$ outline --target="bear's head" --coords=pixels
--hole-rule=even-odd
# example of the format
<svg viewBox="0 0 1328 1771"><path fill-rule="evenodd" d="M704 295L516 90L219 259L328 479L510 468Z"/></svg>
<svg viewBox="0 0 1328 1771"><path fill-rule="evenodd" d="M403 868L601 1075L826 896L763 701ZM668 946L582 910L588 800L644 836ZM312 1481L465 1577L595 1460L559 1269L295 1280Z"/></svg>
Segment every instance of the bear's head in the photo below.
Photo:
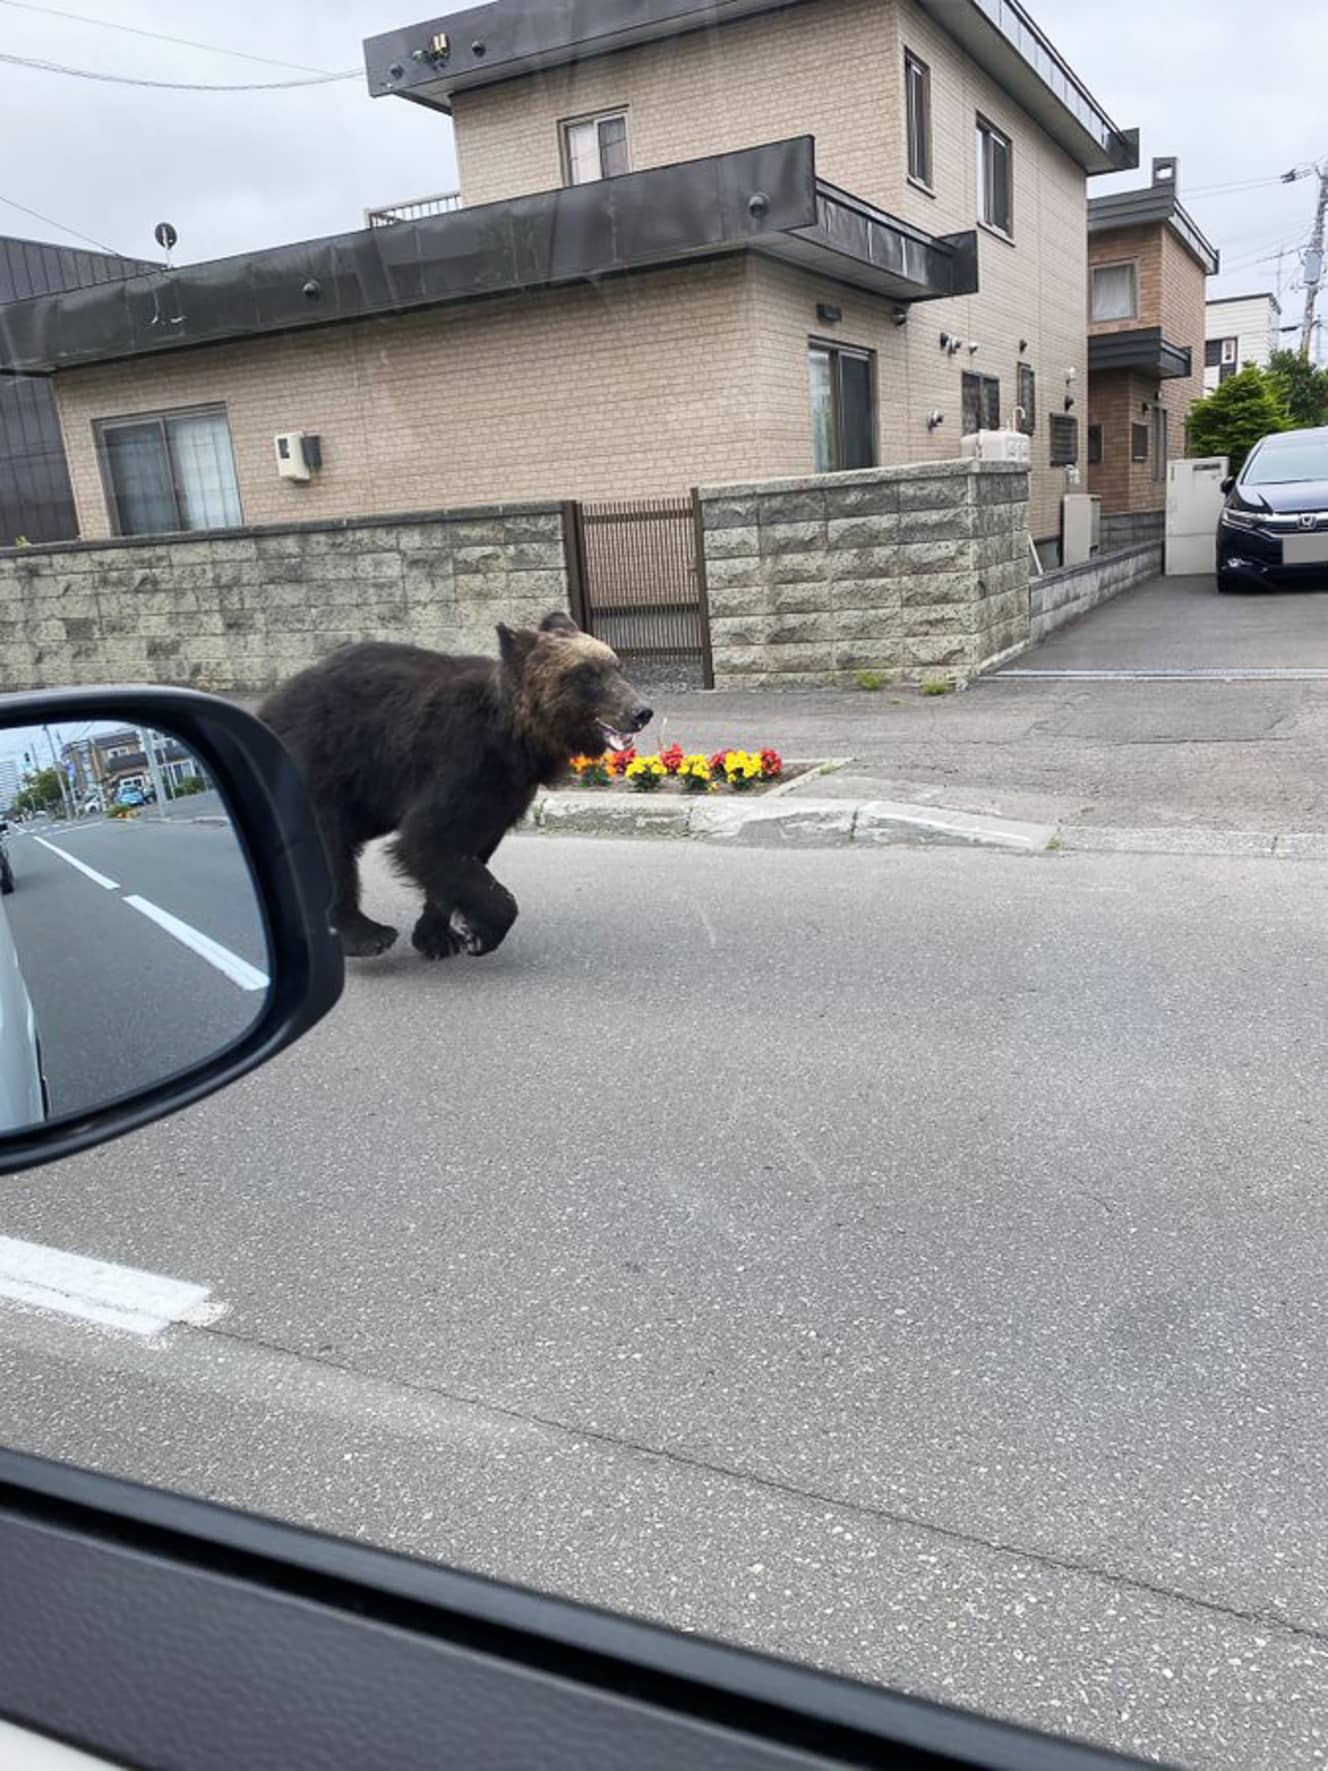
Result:
<svg viewBox="0 0 1328 1771"><path fill-rule="evenodd" d="M623 675L617 656L607 645L578 629L568 616L556 611L546 616L537 630L513 630L499 623L500 668L519 723L531 741L561 758L628 749L632 737L651 722L653 711Z"/></svg>

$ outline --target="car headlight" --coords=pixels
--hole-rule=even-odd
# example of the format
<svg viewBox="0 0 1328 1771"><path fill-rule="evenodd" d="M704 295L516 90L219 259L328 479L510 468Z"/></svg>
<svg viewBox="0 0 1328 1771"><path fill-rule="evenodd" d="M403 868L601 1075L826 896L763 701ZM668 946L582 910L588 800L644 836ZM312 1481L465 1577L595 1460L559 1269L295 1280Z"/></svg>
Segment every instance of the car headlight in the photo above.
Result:
<svg viewBox="0 0 1328 1771"><path fill-rule="evenodd" d="M1220 521L1223 525L1243 529L1251 529L1255 527L1256 519L1253 514L1240 510L1224 507L1220 516Z"/></svg>

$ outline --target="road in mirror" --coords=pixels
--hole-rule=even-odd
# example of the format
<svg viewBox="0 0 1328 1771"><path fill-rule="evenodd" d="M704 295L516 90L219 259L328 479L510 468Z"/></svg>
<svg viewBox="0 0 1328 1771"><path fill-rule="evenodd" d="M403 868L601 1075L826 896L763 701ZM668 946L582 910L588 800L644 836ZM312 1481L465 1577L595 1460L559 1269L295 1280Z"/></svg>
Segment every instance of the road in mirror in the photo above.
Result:
<svg viewBox="0 0 1328 1771"><path fill-rule="evenodd" d="M269 983L268 949L259 898L225 804L200 759L172 735L133 724L100 720L0 730L0 1137L40 1121L85 1113L199 1066L241 1038L262 1012Z"/></svg>

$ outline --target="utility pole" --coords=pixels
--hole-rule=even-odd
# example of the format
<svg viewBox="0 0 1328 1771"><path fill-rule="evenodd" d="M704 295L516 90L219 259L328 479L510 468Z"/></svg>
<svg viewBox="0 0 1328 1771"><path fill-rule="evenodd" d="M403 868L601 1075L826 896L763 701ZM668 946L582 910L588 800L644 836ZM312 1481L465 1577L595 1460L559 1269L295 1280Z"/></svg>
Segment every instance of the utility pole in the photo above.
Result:
<svg viewBox="0 0 1328 1771"><path fill-rule="evenodd" d="M1318 194L1311 238L1303 257L1304 269L1305 303L1299 354L1308 361L1315 322L1315 311L1323 275L1325 220L1328 215L1328 160L1323 160L1314 168L1318 178Z"/></svg>
<svg viewBox="0 0 1328 1771"><path fill-rule="evenodd" d="M53 766L56 771L60 785L62 802L64 806L67 821L74 822L74 816L65 767L57 755L49 725L43 725L43 730L47 740Z"/></svg>
<svg viewBox="0 0 1328 1771"><path fill-rule="evenodd" d="M159 767L159 760L155 749L156 735L137 728L138 736L147 760L155 792L158 809L157 816L163 819L166 815L166 794Z"/></svg>

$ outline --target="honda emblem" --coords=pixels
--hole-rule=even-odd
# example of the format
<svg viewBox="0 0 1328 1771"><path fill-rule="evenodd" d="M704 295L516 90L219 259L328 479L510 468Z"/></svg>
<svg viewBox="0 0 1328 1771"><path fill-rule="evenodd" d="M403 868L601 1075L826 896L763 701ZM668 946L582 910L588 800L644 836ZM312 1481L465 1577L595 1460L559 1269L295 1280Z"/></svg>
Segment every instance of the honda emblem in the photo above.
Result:
<svg viewBox="0 0 1328 1771"><path fill-rule="evenodd" d="M1304 530L1312 530L1317 526L1318 518L1316 513L1301 513L1298 517L1299 527Z"/></svg>

